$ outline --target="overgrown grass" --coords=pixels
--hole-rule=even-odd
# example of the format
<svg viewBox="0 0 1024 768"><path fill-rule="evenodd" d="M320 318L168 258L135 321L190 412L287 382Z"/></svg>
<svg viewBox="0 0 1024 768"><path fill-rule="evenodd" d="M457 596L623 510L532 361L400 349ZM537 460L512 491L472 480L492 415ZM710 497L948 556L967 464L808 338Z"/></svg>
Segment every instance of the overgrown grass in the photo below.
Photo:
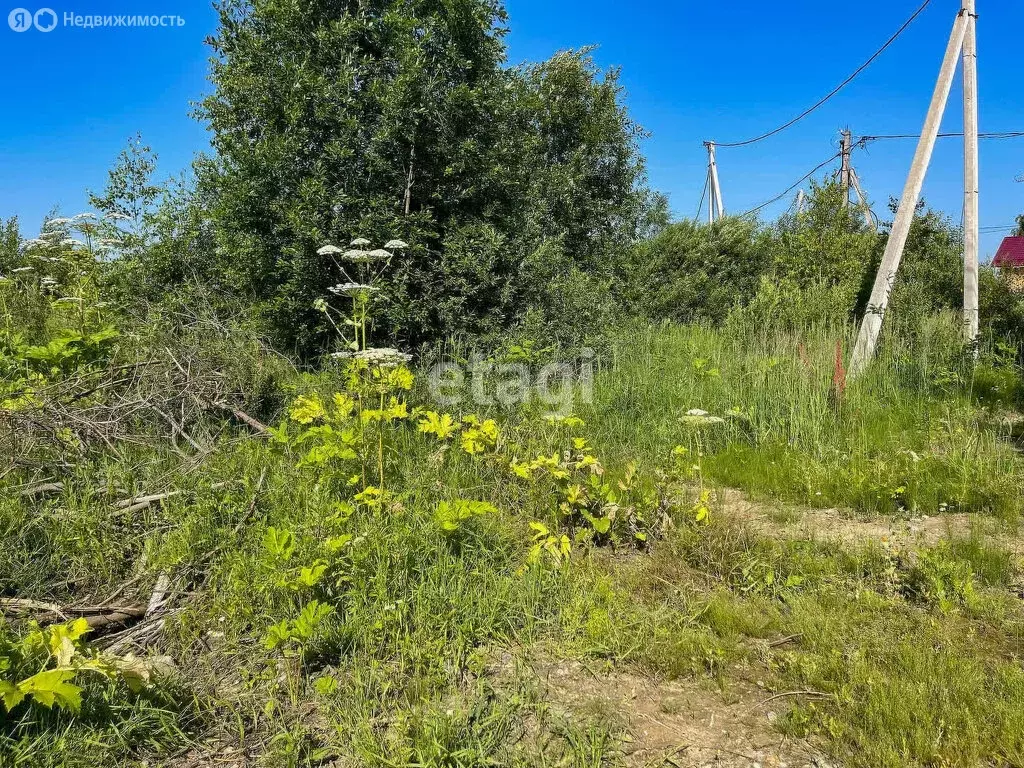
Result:
<svg viewBox="0 0 1024 768"><path fill-rule="evenodd" d="M695 326L639 331L618 352L611 372L599 378L593 406L584 410L595 441L623 460L637 456L656 463L680 443L701 457L700 468L706 476L725 485L821 507L839 506L864 514L911 515L951 511L988 513L1011 521L1022 509L1022 475L1017 453L997 430L986 425L987 413L971 389L972 374L951 341L950 319L931 319L915 340L891 339L867 376L837 389L836 347L847 360L853 339L850 331L819 329L804 333L763 338L754 332L743 337ZM726 418L725 425L687 426L680 419L693 408Z"/></svg>
<svg viewBox="0 0 1024 768"><path fill-rule="evenodd" d="M1018 575L1016 557L983 533L913 552L769 538L745 527L699 491L721 485L813 506L844 506L863 516L974 512L1013 522L1022 508L1021 461L990 420L940 322L905 342L891 341L870 375L843 388L835 378L835 343L850 347L847 331L761 338L691 326L638 331L605 363L577 434L530 411L495 413L504 463L400 423L373 451L372 476L379 457L391 495L377 505L352 501L365 484L356 469L329 473L304 465L299 442L260 440L228 425L202 454L134 446L116 457L102 450L62 471L63 492L39 499L6 492L0 499L0 595L65 604L96 604L106 599L145 601L158 573L173 574L174 600L156 648L178 664L173 681L133 695L119 683L92 681L77 717L25 704L0 720L0 765L127 765L231 751L268 766L319 765L331 760L366 766L613 765L620 760L615 727L604 719L568 720L547 702L517 664L539 648L664 677L709 677L725 688L752 670L775 691L814 690L818 695L790 698L778 727L793 736L813 735L850 766L1011 765L1024 762L1024 680L1018 664L1024 615L1009 590ZM527 484L508 471L509 462L572 452L572 438L583 436L616 483L637 465L635 496L652 498L640 538L603 539L594 532L574 542L569 560L531 559L536 521L572 533L558 509L565 493L555 482ZM281 386L258 396L264 403L342 390L346 383L336 374L295 376ZM438 506L462 499L487 502L496 509L444 528ZM118 499L168 489L179 494L133 513L113 506ZM304 635L293 625L313 602L329 609ZM723 419L682 418L693 408ZM299 572L325 566L303 586ZM282 621L289 638L269 643ZM695 512L709 505L710 524Z"/></svg>

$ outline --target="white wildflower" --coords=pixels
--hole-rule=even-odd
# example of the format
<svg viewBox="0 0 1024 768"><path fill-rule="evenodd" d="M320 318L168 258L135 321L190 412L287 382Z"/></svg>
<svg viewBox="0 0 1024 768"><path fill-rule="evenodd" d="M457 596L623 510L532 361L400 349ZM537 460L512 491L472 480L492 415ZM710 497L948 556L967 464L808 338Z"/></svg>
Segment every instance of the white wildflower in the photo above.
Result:
<svg viewBox="0 0 1024 768"><path fill-rule="evenodd" d="M95 220L97 216L93 213L89 212L83 212L85 213L80 213L74 216L71 220L75 222L83 220Z"/></svg>
<svg viewBox="0 0 1024 768"><path fill-rule="evenodd" d="M342 255L342 257L347 260L356 261L364 260L367 253L365 250L357 249L351 249L346 251Z"/></svg>
<svg viewBox="0 0 1024 768"><path fill-rule="evenodd" d="M318 249L317 254L322 256L329 255L333 255L338 254L343 252L341 248L337 247L338 246L328 244Z"/></svg>
<svg viewBox="0 0 1024 768"><path fill-rule="evenodd" d="M411 354L403 353L396 349L392 348L370 348L355 353L354 358L361 360L365 360L373 364L385 366L390 365L397 365L402 363L409 362L412 358Z"/></svg>
<svg viewBox="0 0 1024 768"><path fill-rule="evenodd" d="M392 253L386 250L382 249L375 249L377 250L370 251L367 255L368 258L373 259L390 259L393 255Z"/></svg>
<svg viewBox="0 0 1024 768"><path fill-rule="evenodd" d="M365 238L360 237L353 240L350 245L354 247L358 247L360 248L371 244L369 240Z"/></svg>
<svg viewBox="0 0 1024 768"><path fill-rule="evenodd" d="M12 270L12 273L15 274L30 272L34 271L34 268L30 266L27 266L18 268Z"/></svg>
<svg viewBox="0 0 1024 768"><path fill-rule="evenodd" d="M64 246L68 246L73 248L78 247L87 247L85 242L74 238L64 238L60 244Z"/></svg>
<svg viewBox="0 0 1024 768"><path fill-rule="evenodd" d="M41 246L46 246L51 244L47 241L40 238L34 238L23 241L21 244L22 248L27 250L33 248Z"/></svg>
<svg viewBox="0 0 1024 768"><path fill-rule="evenodd" d="M400 249L409 248L408 244L401 240L397 239L393 239L386 243L384 246L385 249Z"/></svg>
<svg viewBox="0 0 1024 768"><path fill-rule="evenodd" d="M348 283L338 284L327 289L336 295L351 295L360 291L370 293L380 290L372 285L348 282Z"/></svg>
<svg viewBox="0 0 1024 768"><path fill-rule="evenodd" d="M54 278L48 276L44 277L40 281L42 285L52 286L57 284L57 280Z"/></svg>
<svg viewBox="0 0 1024 768"><path fill-rule="evenodd" d="M710 415L708 412L701 409L692 409L684 416L679 419L684 424L695 426L712 425L722 424L726 423L724 418L717 416Z"/></svg>
<svg viewBox="0 0 1024 768"><path fill-rule="evenodd" d="M133 218L128 215L116 212L112 212L114 213L109 213L104 216L105 219L118 221L117 220L125 221L123 220L130 220Z"/></svg>
<svg viewBox="0 0 1024 768"><path fill-rule="evenodd" d="M73 222L68 218L53 218L44 223L44 230L51 230L55 228L65 226Z"/></svg>
<svg viewBox="0 0 1024 768"><path fill-rule="evenodd" d="M410 361L412 356L393 348L372 348L354 352L338 352L330 356L337 359L353 359L365 361L372 365L379 367L393 367Z"/></svg>

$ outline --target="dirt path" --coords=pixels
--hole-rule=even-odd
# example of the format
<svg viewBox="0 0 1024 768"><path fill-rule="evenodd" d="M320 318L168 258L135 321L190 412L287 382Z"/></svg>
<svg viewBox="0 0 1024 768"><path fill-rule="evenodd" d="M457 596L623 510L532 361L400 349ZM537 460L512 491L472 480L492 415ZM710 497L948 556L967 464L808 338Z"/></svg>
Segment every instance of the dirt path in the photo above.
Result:
<svg viewBox="0 0 1024 768"><path fill-rule="evenodd" d="M573 717L600 719L623 733L621 763L632 768L658 768L662 766L713 766L717 768L785 768L824 767L830 765L806 742L787 739L772 725L787 705L747 680L732 680L725 691L717 689L711 680L663 681L618 671L601 673L577 661L538 663L532 665L544 698Z"/></svg>
<svg viewBox="0 0 1024 768"><path fill-rule="evenodd" d="M999 521L982 515L956 514L917 517L909 519L858 519L851 510L809 508L769 501L754 501L741 491L726 489L719 494L724 515L744 522L761 535L779 538L802 539L831 542L850 547L859 547L871 543L905 549L923 546L933 546L944 540L967 537L974 530L1013 553L1019 559L1024 558L1024 538L1007 532Z"/></svg>
<svg viewBox="0 0 1024 768"><path fill-rule="evenodd" d="M824 757L812 742L785 738L775 726L775 720L786 712L792 701L784 697L775 699L754 680L731 677L726 690L719 690L710 679L667 681L632 674L620 670L606 671L575 661L546 661L532 664L543 697L572 717L598 719L616 725L623 736L621 762L630 768L656 768L662 766L705 768L840 768ZM1010 533L998 520L977 515L953 514L908 519L858 519L851 510L816 509L769 501L754 501L738 490L719 491L720 514L739 521L766 537L832 542L851 549L872 543L908 551L978 532L1024 561L1024 537Z"/></svg>

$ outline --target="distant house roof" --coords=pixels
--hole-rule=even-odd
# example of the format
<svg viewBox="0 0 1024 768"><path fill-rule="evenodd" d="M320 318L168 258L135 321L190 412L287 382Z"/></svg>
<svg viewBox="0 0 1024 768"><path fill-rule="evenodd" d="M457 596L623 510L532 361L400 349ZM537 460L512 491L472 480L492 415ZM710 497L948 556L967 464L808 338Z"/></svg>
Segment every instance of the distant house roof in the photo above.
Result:
<svg viewBox="0 0 1024 768"><path fill-rule="evenodd" d="M1016 236L1012 237L1006 237L1001 244L993 261L993 265L998 268L1024 268L1024 237Z"/></svg>

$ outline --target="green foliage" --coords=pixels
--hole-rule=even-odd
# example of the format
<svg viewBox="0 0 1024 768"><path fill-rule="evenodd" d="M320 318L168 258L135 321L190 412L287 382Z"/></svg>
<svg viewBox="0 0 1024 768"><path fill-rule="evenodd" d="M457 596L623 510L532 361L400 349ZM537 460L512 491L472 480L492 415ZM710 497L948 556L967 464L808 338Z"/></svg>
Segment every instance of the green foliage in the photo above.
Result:
<svg viewBox="0 0 1024 768"><path fill-rule="evenodd" d="M464 0L444 8L428 2L353 7L342 12L326 6L282 9L275 2L226 0L218 5L222 26L213 40L215 93L204 101L199 113L213 128L216 160L198 166L199 198L209 201L219 247L203 270L217 283L253 298L278 337L307 350L322 346L329 328L311 305L326 292L332 261L317 250L355 230L374 240L396 232L412 246L389 266L379 322L386 336L417 342L462 332L492 333L526 319L529 308L541 326L562 323L554 334L582 336L593 313L567 328L561 309L567 301L586 309L581 290L608 284L614 266L633 241L663 216L663 206L647 192L637 142L642 133L625 113L617 72L600 74L585 51L560 54L547 63L512 69L504 67L504 9L492 0Z"/></svg>
<svg viewBox="0 0 1024 768"><path fill-rule="evenodd" d="M870 260L872 251L879 239L863 220L863 212L854 207L842 205L843 191L839 183L831 182L820 184L812 182L804 211L784 216L768 229L765 247L777 276L793 282L802 289L817 286L844 286L857 287L867 275L866 267Z"/></svg>
<svg viewBox="0 0 1024 768"><path fill-rule="evenodd" d="M25 701L50 709L55 708L78 713L82 706L83 688L73 683L88 672L110 680L123 680L132 691L140 691L149 686L153 669L150 664L133 657L122 658L101 654L87 648L82 638L91 630L85 619L78 619L72 622L41 627L35 621L29 624L28 631L21 635L12 633L5 623L0 623L0 698L7 712L12 712Z"/></svg>
<svg viewBox="0 0 1024 768"><path fill-rule="evenodd" d="M144 144L139 134L129 140L108 173L108 182L102 193L90 193L89 204L103 216L99 222L99 234L114 247L121 258L131 260L138 258L140 252L151 243L154 235L154 216L166 188L153 183L157 157L150 147Z"/></svg>
<svg viewBox="0 0 1024 768"><path fill-rule="evenodd" d="M958 606L972 608L977 600L973 570L969 562L955 558L947 545L918 552L917 559L906 580L905 587L912 598L937 607L941 612L947 612Z"/></svg>
<svg viewBox="0 0 1024 768"><path fill-rule="evenodd" d="M733 308L748 303L757 291L761 278L772 267L765 257L755 222L729 217L710 226L686 221L674 223L636 249L632 264L624 280L624 292L631 305L651 319L671 319L678 322L699 322L722 323Z"/></svg>
<svg viewBox="0 0 1024 768"><path fill-rule="evenodd" d="M499 510L490 502L458 499L451 502L440 502L435 513L435 519L441 529L446 535L458 532L466 522L476 517L489 514L496 514Z"/></svg>
<svg viewBox="0 0 1024 768"><path fill-rule="evenodd" d="M941 310L962 310L963 296L963 233L948 217L928 208L922 199L912 223L899 272L893 286L891 317L891 325L912 331L920 318ZM884 238L880 238L876 247L870 274L874 275L885 246ZM863 296L870 292L870 285L865 285ZM895 200L889 206L895 212Z"/></svg>

